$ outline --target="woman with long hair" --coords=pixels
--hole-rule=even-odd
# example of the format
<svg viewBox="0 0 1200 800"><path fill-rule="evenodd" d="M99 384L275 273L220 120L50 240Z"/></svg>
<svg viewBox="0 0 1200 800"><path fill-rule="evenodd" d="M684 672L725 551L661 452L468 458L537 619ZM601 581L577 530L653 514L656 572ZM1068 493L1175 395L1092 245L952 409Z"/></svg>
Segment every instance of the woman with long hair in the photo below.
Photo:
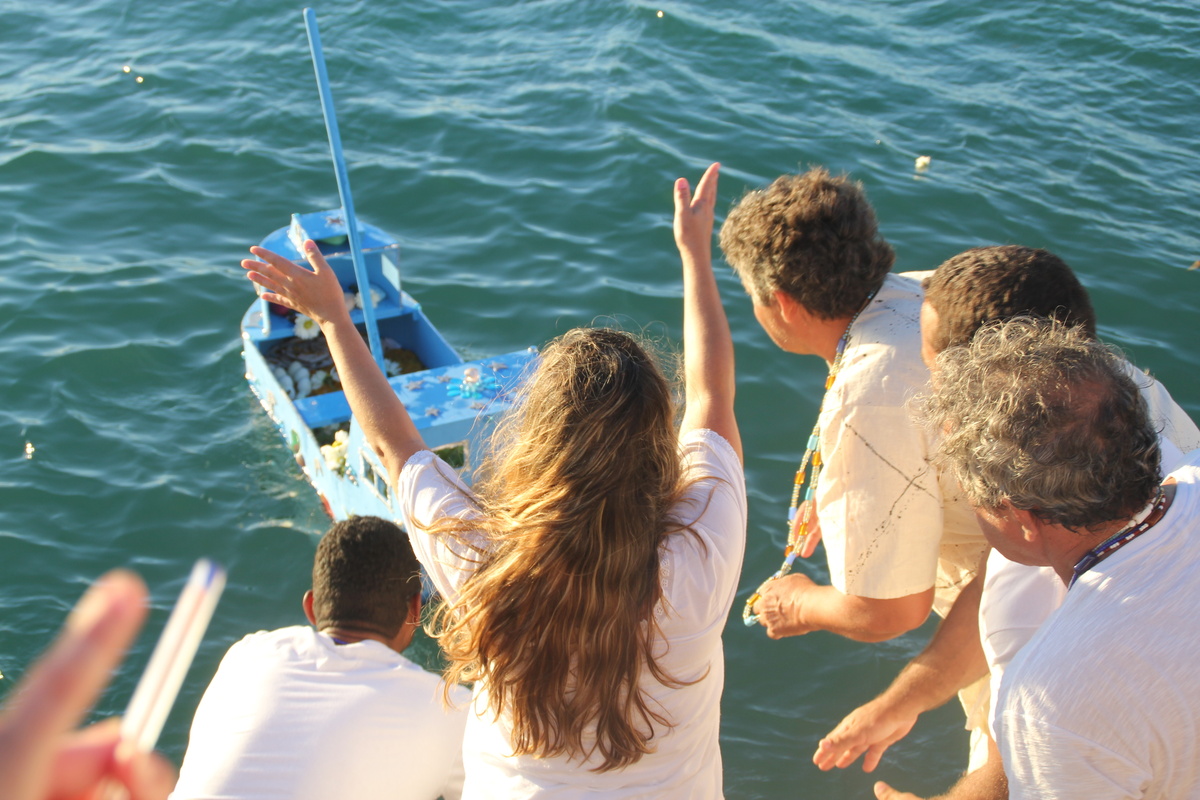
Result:
<svg viewBox="0 0 1200 800"><path fill-rule="evenodd" d="M685 411L676 427L672 388L652 356L631 335L608 329L574 329L546 347L520 401L501 424L473 492L429 450L350 320L336 278L312 242L304 244L311 271L258 247L243 265L268 299L316 319L327 338L352 409L394 483L413 546L445 602L436 619L437 635L449 660L447 680L474 683L473 709L464 743L465 797L722 797L718 714L724 674L721 635L735 591L745 542L746 506L740 439L734 413L733 345L710 262L718 164L708 168L692 196L686 179L675 182L675 236L683 264Z"/></svg>

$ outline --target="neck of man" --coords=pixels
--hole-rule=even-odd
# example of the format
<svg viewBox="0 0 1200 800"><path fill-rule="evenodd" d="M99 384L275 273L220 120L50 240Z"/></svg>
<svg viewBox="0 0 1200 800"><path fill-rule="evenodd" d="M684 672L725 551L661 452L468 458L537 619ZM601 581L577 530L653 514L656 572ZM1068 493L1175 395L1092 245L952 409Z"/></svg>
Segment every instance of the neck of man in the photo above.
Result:
<svg viewBox="0 0 1200 800"><path fill-rule="evenodd" d="M338 644L350 644L368 640L378 641L392 649L396 649L394 645L396 638L395 634L389 636L377 629L368 626L349 623L323 625L317 630L335 640Z"/></svg>
<svg viewBox="0 0 1200 800"><path fill-rule="evenodd" d="M826 320L812 317L810 332L810 342L813 353L823 358L830 365L836 356L838 344L846 333L853 317L847 316Z"/></svg>
<svg viewBox="0 0 1200 800"><path fill-rule="evenodd" d="M1128 515L1109 522L1098 528L1089 530L1082 533L1060 526L1053 526L1056 545L1051 553L1051 566L1063 581L1069 585L1072 579L1076 565L1090 551L1125 528L1132 526L1134 519L1138 519L1147 508L1142 507ZM1174 481L1170 481L1162 487L1169 503L1173 499L1176 487ZM1149 502L1153 503L1158 497L1157 493Z"/></svg>

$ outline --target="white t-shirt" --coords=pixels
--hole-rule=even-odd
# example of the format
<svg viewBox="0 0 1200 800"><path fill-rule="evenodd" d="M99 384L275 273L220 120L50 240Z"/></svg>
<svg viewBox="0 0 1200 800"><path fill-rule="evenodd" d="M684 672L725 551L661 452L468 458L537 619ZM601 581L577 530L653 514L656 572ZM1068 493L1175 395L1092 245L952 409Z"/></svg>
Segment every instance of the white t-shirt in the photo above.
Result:
<svg viewBox="0 0 1200 800"><path fill-rule="evenodd" d="M511 756L506 715L497 721L486 711L486 680L476 683L476 713L469 716L464 747L466 775L463 798L719 798L723 796L721 756L718 739L724 664L721 636L736 590L745 544L747 512L743 470L733 448L715 432L697 429L680 439L688 478L699 478L676 508L676 517L691 524L698 537L685 532L668 536L661 548L660 573L664 599L654 611L664 638L657 663L673 678L697 683L671 689L644 672L639 686L675 725L668 729L654 728L653 751L623 769L600 773L590 771L601 759L583 762L557 757ZM450 515L470 518L469 492L449 468L426 450L411 457L399 477L398 490L403 518L418 556L440 594L452 601L473 570L472 556L446 538L425 534L420 523Z"/></svg>
<svg viewBox="0 0 1200 800"><path fill-rule="evenodd" d="M1093 800L1112 798L1200 798L1200 684L1196 666L1200 661L1200 637L1193 634L1200 601L1200 451L1194 451L1173 475L1179 483L1174 502L1160 522L1082 575L1062 603L1010 665L1000 693L997 733L1011 798L1075 798Z"/></svg>
<svg viewBox="0 0 1200 800"><path fill-rule="evenodd" d="M1005 669L1015 655L1030 639L1038 628L1061 603L1066 593L1066 586L1052 568L1027 566L1011 561L994 550L989 554L980 605L979 622L981 642L989 664L991 683L991 709L999 709L997 696ZM1200 447L1200 430L1162 385L1126 362L1127 372L1142 392L1151 419L1160 433L1161 463L1164 474L1170 473L1183 462L1185 453ZM989 720L990 731L995 738L994 713Z"/></svg>
<svg viewBox="0 0 1200 800"><path fill-rule="evenodd" d="M230 648L197 708L173 800L326 800L341 797L363 800L433 800L441 795L448 800L459 798L462 782L461 750L469 691L455 686L456 710L442 707L442 680L373 639L341 646L306 625L248 635Z"/></svg>
<svg viewBox="0 0 1200 800"><path fill-rule="evenodd" d="M941 477L929 462L932 442L926 431L914 420L907 404L913 396L926 390L929 373L921 358L919 314L923 298L920 280L926 273L889 274L874 298L855 321L840 370L826 398L820 417L822 468L815 499L833 587L845 594L880 599L904 597L935 587L934 611L944 617L962 587L974 576L987 545L971 509L951 476Z"/></svg>

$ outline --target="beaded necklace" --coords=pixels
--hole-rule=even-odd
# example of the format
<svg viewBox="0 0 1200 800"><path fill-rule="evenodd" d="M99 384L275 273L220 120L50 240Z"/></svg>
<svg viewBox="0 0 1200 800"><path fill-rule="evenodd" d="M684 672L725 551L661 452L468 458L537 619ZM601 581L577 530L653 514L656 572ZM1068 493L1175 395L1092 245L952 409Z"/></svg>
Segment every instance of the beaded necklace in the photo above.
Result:
<svg viewBox="0 0 1200 800"><path fill-rule="evenodd" d="M1084 555L1074 566L1072 576L1068 586L1068 591L1082 575L1122 547L1150 529L1164 516L1173 499L1173 492L1169 494L1160 484L1154 500L1125 526Z"/></svg>
<svg viewBox="0 0 1200 800"><path fill-rule="evenodd" d="M785 576L791 572L794 561L801 551L809 535L808 528L812 518L815 493L821 469L823 465L819 445L821 431L820 420L829 392L841 368L845 351L850 341L851 329L863 310L867 308L874 296L873 291L863 305L851 318L837 344L834 358L831 363L825 383L825 391L818 411L817 420L808 439L805 452L795 475L788 515L788 540L784 550L784 560L781 566L765 583ZM745 626L757 625L760 619L753 612L753 606L761 597L760 591L755 591L747 600L742 616ZM799 525L794 524L801 504L800 500L807 476L807 488L804 492L804 509Z"/></svg>

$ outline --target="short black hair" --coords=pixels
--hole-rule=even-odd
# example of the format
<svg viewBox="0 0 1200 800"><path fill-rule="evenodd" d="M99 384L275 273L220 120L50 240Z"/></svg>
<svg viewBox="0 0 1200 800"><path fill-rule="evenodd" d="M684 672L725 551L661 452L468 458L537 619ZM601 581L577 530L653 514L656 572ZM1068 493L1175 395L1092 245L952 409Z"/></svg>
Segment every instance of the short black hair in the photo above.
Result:
<svg viewBox="0 0 1200 800"><path fill-rule="evenodd" d="M393 522L375 516L359 516L336 522L322 538L317 548L312 572L313 614L318 626L356 624L376 628L389 635L397 633L406 620L409 602L421 589L420 567L406 533Z"/></svg>
<svg viewBox="0 0 1200 800"><path fill-rule="evenodd" d="M1028 314L1054 320L1068 326L1079 326L1090 339L1096 337L1096 318L1088 293L1069 266L1059 257L1046 250L1014 245L972 248L951 258L938 267L924 282L926 300L938 314L937 330L930 333L930 341L936 351L969 343L978 329L988 323Z"/></svg>

